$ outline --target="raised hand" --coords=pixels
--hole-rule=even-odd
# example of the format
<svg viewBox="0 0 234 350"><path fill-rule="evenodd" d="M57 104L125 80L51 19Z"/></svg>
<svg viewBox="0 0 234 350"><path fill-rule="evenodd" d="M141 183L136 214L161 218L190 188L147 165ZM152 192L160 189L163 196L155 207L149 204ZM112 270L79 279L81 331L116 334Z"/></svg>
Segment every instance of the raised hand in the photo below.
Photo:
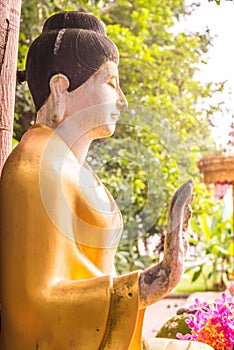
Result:
<svg viewBox="0 0 234 350"><path fill-rule="evenodd" d="M175 193L171 201L168 213L168 224L166 237L164 247L164 256L163 261L158 264L148 268L141 273L139 282L140 288L140 304L142 309L161 299L173 289L179 283L183 271L184 259L187 248L187 240L185 236L191 214L190 204L193 198L193 180L190 180L182 185Z"/></svg>

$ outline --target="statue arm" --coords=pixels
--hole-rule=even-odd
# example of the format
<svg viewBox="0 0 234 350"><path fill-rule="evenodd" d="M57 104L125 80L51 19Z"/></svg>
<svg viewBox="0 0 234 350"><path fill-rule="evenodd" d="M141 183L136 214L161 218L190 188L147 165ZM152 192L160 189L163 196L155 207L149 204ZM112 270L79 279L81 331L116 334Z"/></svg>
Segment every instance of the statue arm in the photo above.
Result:
<svg viewBox="0 0 234 350"><path fill-rule="evenodd" d="M148 306L156 302L161 299L173 289L179 283L183 270L183 262L187 247L187 242L184 236L184 234L187 229L191 213L189 205L192 200L193 181L191 180L181 186L174 195L171 201L168 216L168 225L165 243L164 246L164 256L163 261L158 264L148 268L141 273L139 282L140 290L140 307L143 308Z"/></svg>
<svg viewBox="0 0 234 350"><path fill-rule="evenodd" d="M40 316L45 322L52 334L59 334L60 345L68 344L63 349L68 349L71 340L78 344L80 349L85 349L88 343L92 338L92 344L96 344L96 348L108 350L115 349L119 346L124 349L128 348L135 330L139 306L139 272L134 272L130 274L113 278L109 275L104 275L84 280L60 280L49 283L46 287L38 289L33 296L34 301L33 304L40 312Z"/></svg>

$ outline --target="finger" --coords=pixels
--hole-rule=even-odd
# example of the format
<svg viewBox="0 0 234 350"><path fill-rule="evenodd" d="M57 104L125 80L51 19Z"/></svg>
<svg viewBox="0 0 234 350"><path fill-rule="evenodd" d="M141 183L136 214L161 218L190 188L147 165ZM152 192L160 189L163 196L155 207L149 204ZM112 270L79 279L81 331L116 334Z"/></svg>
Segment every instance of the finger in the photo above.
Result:
<svg viewBox="0 0 234 350"><path fill-rule="evenodd" d="M180 186L181 187L177 190L172 198L170 205L169 214L173 209L174 206L176 202L180 201L182 205L183 204L188 201L189 201L189 199L192 195L192 191L194 187L194 184L192 179L191 179L187 181L187 182Z"/></svg>
<svg viewBox="0 0 234 350"><path fill-rule="evenodd" d="M188 225L188 223L192 215L192 210L191 205L186 202L185 206L184 207L183 223L183 227L187 227ZM185 231L184 228L183 231Z"/></svg>
<svg viewBox="0 0 234 350"><path fill-rule="evenodd" d="M191 202L193 197L192 193L194 185L192 179L188 181L179 188L175 193L171 201L170 207L168 215L168 232L171 232L179 226L183 221L184 212L184 208L186 204Z"/></svg>

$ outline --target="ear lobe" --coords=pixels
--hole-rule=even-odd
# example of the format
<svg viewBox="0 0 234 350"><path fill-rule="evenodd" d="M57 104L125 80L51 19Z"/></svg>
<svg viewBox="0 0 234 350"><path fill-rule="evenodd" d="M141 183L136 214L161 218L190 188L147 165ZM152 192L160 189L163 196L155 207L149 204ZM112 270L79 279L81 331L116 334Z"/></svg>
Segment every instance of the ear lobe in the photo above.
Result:
<svg viewBox="0 0 234 350"><path fill-rule="evenodd" d="M61 74L57 74L53 76L52 77L50 80L50 88L51 92L54 96L58 97L59 94L64 92L68 90L70 84L69 80L65 75Z"/></svg>

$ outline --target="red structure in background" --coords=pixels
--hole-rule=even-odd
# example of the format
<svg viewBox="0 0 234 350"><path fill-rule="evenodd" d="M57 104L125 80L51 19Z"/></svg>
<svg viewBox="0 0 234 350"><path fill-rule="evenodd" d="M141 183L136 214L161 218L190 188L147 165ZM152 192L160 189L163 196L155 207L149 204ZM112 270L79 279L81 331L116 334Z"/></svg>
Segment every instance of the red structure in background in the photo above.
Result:
<svg viewBox="0 0 234 350"><path fill-rule="evenodd" d="M226 193L227 190L230 185L234 186L234 114L232 117L231 131L230 131L226 149L224 150L222 154L216 155L211 155L207 157L201 159L198 163L199 170L203 174L204 178L204 182L207 184L214 184L215 188L214 190L217 198L222 199ZM234 196L234 190L233 193Z"/></svg>

